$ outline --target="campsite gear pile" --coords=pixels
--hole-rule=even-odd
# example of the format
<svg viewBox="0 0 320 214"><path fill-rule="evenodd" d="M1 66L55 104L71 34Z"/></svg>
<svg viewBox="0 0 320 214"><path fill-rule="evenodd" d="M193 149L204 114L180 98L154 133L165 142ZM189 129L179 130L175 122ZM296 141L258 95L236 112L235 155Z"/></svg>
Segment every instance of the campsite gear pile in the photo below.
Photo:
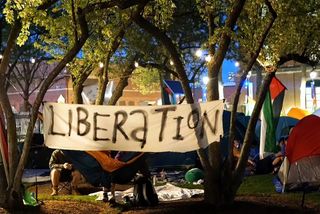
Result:
<svg viewBox="0 0 320 214"><path fill-rule="evenodd" d="M146 177L139 175L135 179L135 183L133 191L133 204L139 206L154 206L158 204L159 200L158 201L158 196L150 179Z"/></svg>

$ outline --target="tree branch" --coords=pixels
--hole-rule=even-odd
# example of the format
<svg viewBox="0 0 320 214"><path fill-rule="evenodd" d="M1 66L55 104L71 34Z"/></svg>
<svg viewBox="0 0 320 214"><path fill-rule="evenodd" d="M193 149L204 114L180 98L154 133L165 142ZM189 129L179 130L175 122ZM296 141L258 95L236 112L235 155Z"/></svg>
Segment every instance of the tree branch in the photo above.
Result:
<svg viewBox="0 0 320 214"><path fill-rule="evenodd" d="M236 112L242 87L245 81L247 75L256 61L262 48L265 41L277 17L276 13L269 2L269 0L266 0L266 5L267 5L272 16L269 23L266 27L262 35L257 48L241 77L240 82L237 88L232 111L230 122L231 126L230 128L229 141L229 149L230 147L229 156L229 162L232 161L233 154L232 153L233 143L235 136L235 130ZM254 130L254 127L252 128L251 124L255 125L260 112L262 104L264 100L266 92L271 80L273 75L268 75L265 79L264 83L260 90L264 90L266 91L261 91L254 109L254 110L258 111L253 113L250 119L249 124L246 130L245 140L244 141L241 152L241 156L238 161L237 166L234 173L238 176L244 172L247 162L249 154L249 150L251 146L253 133L249 132L249 130ZM257 119L253 116L258 114Z"/></svg>

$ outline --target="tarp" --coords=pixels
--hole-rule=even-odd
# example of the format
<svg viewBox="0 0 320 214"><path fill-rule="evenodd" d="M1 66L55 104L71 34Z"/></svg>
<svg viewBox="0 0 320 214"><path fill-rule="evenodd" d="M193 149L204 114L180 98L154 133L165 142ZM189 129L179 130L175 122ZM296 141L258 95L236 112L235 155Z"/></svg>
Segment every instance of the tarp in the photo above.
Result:
<svg viewBox="0 0 320 214"><path fill-rule="evenodd" d="M305 117L306 116L312 114L307 110L295 107L292 107L287 114L287 116L294 118L299 120Z"/></svg>
<svg viewBox="0 0 320 214"><path fill-rule="evenodd" d="M311 156L320 155L320 117L313 115L309 115L300 120L290 133L288 141L286 148L286 155L290 163L297 161L305 157Z"/></svg>
<svg viewBox="0 0 320 214"><path fill-rule="evenodd" d="M159 201L169 201L185 199L193 197L195 195L203 194L205 190L201 189L193 189L181 188L173 185L169 183L165 183L167 184L160 186L156 186L154 187L159 199ZM133 188L129 188L128 190L122 191L116 191L115 194L116 200L117 202L121 202L126 195L130 198L134 197L133 196ZM91 196L97 196L97 200L102 200L103 198L103 191L99 191L99 192L88 194ZM108 197L111 198L112 196L110 192L108 193Z"/></svg>
<svg viewBox="0 0 320 214"><path fill-rule="evenodd" d="M45 143L49 148L73 150L94 151L112 150L119 151L158 152L184 152L196 150L200 148L205 148L211 143L219 141L223 134L222 115L224 105L222 100L202 103L161 106L108 106L69 104L46 103L44 109L44 131Z"/></svg>

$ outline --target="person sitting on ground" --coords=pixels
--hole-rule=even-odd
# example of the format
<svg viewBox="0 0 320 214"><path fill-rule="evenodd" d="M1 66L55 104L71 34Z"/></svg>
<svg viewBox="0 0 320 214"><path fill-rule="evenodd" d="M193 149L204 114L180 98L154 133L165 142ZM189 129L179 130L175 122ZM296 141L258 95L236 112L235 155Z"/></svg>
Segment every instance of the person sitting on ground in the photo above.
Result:
<svg viewBox="0 0 320 214"><path fill-rule="evenodd" d="M285 137L281 138L281 139L279 143L280 149L281 150L277 153L276 153L273 161L272 164L274 166L274 170L273 172L274 174L277 173L284 159L285 155L286 146L288 137Z"/></svg>
<svg viewBox="0 0 320 214"><path fill-rule="evenodd" d="M49 167L51 171L50 173L52 185L52 191L51 195L54 196L54 195L58 195L58 187L61 180L64 181L71 181L72 189L76 190L76 184L80 179L81 181L81 174L76 170L74 170L73 166L70 160L64 155L63 151L59 150L55 150L52 154L49 163Z"/></svg>

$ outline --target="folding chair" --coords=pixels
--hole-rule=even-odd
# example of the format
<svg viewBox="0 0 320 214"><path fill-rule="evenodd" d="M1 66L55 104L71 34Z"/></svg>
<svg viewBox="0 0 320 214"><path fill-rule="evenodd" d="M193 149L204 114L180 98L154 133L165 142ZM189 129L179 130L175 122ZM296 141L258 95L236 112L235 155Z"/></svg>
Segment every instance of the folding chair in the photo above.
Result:
<svg viewBox="0 0 320 214"><path fill-rule="evenodd" d="M58 192L60 193L61 191L61 193L72 194L72 186L70 181L60 181L58 188Z"/></svg>
<svg viewBox="0 0 320 214"><path fill-rule="evenodd" d="M72 194L72 187L71 183L72 179L72 175L66 174L61 174L60 181L59 179L58 193Z"/></svg>

